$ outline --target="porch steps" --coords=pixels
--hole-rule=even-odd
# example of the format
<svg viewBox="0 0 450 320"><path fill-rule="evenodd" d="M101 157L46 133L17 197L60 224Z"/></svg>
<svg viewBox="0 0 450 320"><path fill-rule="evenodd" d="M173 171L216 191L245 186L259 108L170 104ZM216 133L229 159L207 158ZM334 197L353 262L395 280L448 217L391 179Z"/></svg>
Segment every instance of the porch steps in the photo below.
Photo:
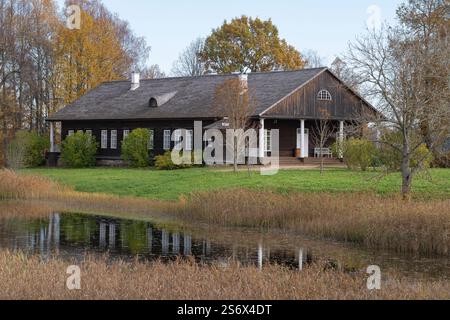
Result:
<svg viewBox="0 0 450 320"><path fill-rule="evenodd" d="M325 158L324 157L323 162L325 165L341 165L343 164L340 159L334 158ZM306 158L304 161L305 164L316 165L320 165L321 163L321 159L319 158Z"/></svg>
<svg viewBox="0 0 450 320"><path fill-rule="evenodd" d="M301 160L294 157L280 157L279 161L280 165L297 165L299 166L303 164L303 162Z"/></svg>
<svg viewBox="0 0 450 320"><path fill-rule="evenodd" d="M320 166L321 162L321 159L317 158L307 158L303 161L294 157L280 157L280 162L279 162L281 166ZM324 161L324 165L327 166L343 166L343 164L339 159L333 158L325 158Z"/></svg>

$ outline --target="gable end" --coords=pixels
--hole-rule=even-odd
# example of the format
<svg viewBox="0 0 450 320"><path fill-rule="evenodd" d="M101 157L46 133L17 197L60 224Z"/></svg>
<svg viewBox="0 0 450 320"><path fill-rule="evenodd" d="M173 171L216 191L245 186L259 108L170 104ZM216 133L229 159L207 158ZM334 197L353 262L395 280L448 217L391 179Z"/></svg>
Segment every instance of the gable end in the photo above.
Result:
<svg viewBox="0 0 450 320"><path fill-rule="evenodd" d="M377 112L369 103L343 83L340 79L327 69L325 70L312 79L278 102L273 106L261 114L262 117L286 118L293 118L316 119L326 117L331 119L342 120L352 120L357 118L363 112ZM331 96L331 100L327 99L319 99L320 93L327 91Z"/></svg>

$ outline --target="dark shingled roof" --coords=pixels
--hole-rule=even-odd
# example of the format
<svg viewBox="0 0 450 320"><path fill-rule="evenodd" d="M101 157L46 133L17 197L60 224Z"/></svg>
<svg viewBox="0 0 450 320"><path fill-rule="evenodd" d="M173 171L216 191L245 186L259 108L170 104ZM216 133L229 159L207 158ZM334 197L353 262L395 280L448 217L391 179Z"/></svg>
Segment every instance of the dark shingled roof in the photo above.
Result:
<svg viewBox="0 0 450 320"><path fill-rule="evenodd" d="M207 75L196 77L169 78L146 80L141 80L139 89L134 91L130 90L131 81L117 81L104 83L48 118L49 121L81 120L135 120L158 119L194 118L201 119L222 117L214 107L214 95L217 86L225 81L239 75ZM327 68L316 68L296 71L257 73L248 73L248 85L257 102L256 116L262 113L298 88L325 71ZM149 100L153 97L157 97L168 101L156 108L149 108Z"/></svg>

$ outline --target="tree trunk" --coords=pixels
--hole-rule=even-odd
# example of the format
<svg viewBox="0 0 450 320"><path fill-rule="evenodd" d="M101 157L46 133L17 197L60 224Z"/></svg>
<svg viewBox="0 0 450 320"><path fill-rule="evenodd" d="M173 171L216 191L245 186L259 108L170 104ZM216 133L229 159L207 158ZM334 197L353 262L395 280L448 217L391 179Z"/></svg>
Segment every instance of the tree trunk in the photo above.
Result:
<svg viewBox="0 0 450 320"><path fill-rule="evenodd" d="M326 143L322 140L326 139L323 137L321 138L320 149L321 147L320 156L320 175L322 176L324 173L324 156L323 151L325 144Z"/></svg>
<svg viewBox="0 0 450 320"><path fill-rule="evenodd" d="M3 123L2 136L3 134L2 141L2 153L0 161L0 166L7 167L7 162L8 144L8 133L6 127L6 123Z"/></svg>
<svg viewBox="0 0 450 320"><path fill-rule="evenodd" d="M238 171L238 147L237 143L238 143L237 139L235 136L234 141L234 172L237 173Z"/></svg>
<svg viewBox="0 0 450 320"><path fill-rule="evenodd" d="M4 84L2 90L2 98L0 98L0 103L4 105L2 107L0 104L0 112L2 115L2 140L1 153L2 153L0 161L1 161L0 165L4 166L2 167L7 167L7 162L8 140L8 135L7 118L6 120L8 110L7 109L7 105L6 84ZM3 74L3 79L6 79L4 72Z"/></svg>
<svg viewBox="0 0 450 320"><path fill-rule="evenodd" d="M412 179L412 172L410 166L410 161L409 148L406 144L403 149L401 172L402 174L402 191L401 189L402 196L404 200L409 200L410 198Z"/></svg>

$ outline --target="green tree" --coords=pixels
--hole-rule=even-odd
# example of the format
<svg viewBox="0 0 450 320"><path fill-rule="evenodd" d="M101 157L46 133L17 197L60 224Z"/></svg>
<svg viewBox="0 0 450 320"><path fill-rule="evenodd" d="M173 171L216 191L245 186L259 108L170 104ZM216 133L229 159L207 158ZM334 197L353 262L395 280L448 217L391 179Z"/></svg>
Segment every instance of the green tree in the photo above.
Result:
<svg viewBox="0 0 450 320"><path fill-rule="evenodd" d="M66 166L75 168L90 167L94 166L96 163L96 156L98 145L93 136L87 133L78 132L73 135L66 138L62 143L62 148L61 157L62 163Z"/></svg>
<svg viewBox="0 0 450 320"><path fill-rule="evenodd" d="M122 143L122 159L127 162L130 166L135 167L145 167L149 166L150 162L149 150L148 146L150 139L150 131L146 129L135 129L126 137Z"/></svg>
<svg viewBox="0 0 450 320"><path fill-rule="evenodd" d="M221 27L213 30L211 35L206 39L204 48L200 55L201 60L204 62L207 68L219 73L224 73L239 72L244 73L250 71L254 72L280 70L292 70L304 68L305 63L300 53L292 46L287 43L285 39L280 39L278 30L271 20L265 21L258 18L254 19L246 16L234 19L230 22L225 21Z"/></svg>

